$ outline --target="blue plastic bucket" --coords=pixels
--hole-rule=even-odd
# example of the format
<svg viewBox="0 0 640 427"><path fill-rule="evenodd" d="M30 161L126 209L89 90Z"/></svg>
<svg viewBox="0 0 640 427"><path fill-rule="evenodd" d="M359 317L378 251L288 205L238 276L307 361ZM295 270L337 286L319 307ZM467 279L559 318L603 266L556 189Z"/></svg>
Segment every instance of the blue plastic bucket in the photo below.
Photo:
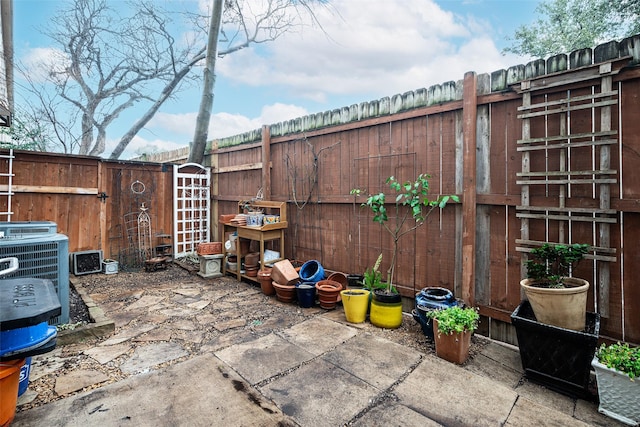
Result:
<svg viewBox="0 0 640 427"><path fill-rule="evenodd" d="M22 352L26 352L32 349L48 342L57 335L57 330L55 326L49 326L46 322L42 322L36 325L22 328L12 329L0 332L0 356L5 357L17 355Z"/></svg>
<svg viewBox="0 0 640 427"><path fill-rule="evenodd" d="M300 279L304 282L310 282L315 284L319 281L324 279L325 273L323 268L319 261L315 260L311 260L304 263L301 268L299 272Z"/></svg>
<svg viewBox="0 0 640 427"><path fill-rule="evenodd" d="M31 357L27 357L23 366L20 371L19 381L18 396L20 396L25 393L28 387L30 370L31 364Z"/></svg>
<svg viewBox="0 0 640 427"><path fill-rule="evenodd" d="M315 284L310 282L305 282L300 284L296 285L296 289L298 301L300 307L305 308L309 308L315 306L316 292Z"/></svg>

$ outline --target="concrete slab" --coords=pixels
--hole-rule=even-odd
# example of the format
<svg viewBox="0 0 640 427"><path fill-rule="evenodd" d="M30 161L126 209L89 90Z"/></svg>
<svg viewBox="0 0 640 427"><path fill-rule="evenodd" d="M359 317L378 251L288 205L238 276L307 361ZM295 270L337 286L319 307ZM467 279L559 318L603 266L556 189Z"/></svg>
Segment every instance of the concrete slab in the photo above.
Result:
<svg viewBox="0 0 640 427"><path fill-rule="evenodd" d="M523 374L499 362L480 353L478 354L463 367L466 369L477 374L489 377L498 382L512 389L516 388L522 379Z"/></svg>
<svg viewBox="0 0 640 427"><path fill-rule="evenodd" d="M387 389L421 360L421 354L414 350L368 333L362 333L339 346L334 350L322 356L323 359L360 378L380 390Z"/></svg>
<svg viewBox="0 0 640 427"><path fill-rule="evenodd" d="M132 374L135 373L144 372L157 365L186 356L189 354L181 345L171 342L165 343L155 343L144 346L138 347L130 359L123 363L120 368L123 372Z"/></svg>
<svg viewBox="0 0 640 427"><path fill-rule="evenodd" d="M562 413L553 410L547 407L525 398L519 398L507 420L505 426L521 427L535 426L558 427L587 427L588 424Z"/></svg>
<svg viewBox="0 0 640 427"><path fill-rule="evenodd" d="M360 418L351 425L355 427L383 427L395 425L401 425L404 427L438 427L442 425L407 407L396 402L386 402L373 408L367 412Z"/></svg>
<svg viewBox="0 0 640 427"><path fill-rule="evenodd" d="M125 343L110 346L94 347L86 350L82 352L102 364L108 363L121 355L126 353L131 349L131 345Z"/></svg>
<svg viewBox="0 0 640 427"><path fill-rule="evenodd" d="M56 378L54 392L59 395L63 395L80 390L86 387L106 381L110 378L98 370L94 370L80 369L78 370L74 370L67 374Z"/></svg>
<svg viewBox="0 0 640 427"><path fill-rule="evenodd" d="M215 353L216 356L230 366L251 384L253 385L312 359L314 355L274 334L269 335L244 343L231 346Z"/></svg>
<svg viewBox="0 0 640 427"><path fill-rule="evenodd" d="M514 390L522 397L542 405L570 416L573 415L574 409L574 399L564 395L555 392L541 385L528 381L525 378Z"/></svg>
<svg viewBox="0 0 640 427"><path fill-rule="evenodd" d="M68 398L56 401L32 410L18 413L12 425L16 427L40 425L62 425L70 427L131 425L142 427L176 425L202 426L223 425L228 427L239 426L294 426L293 422L274 405L254 390L236 374L212 355L203 355L172 366L165 370L137 376ZM199 381L193 381L194 375L198 377Z"/></svg>
<svg viewBox="0 0 640 427"><path fill-rule="evenodd" d="M481 354L490 359L503 365L516 372L524 373L518 348L507 344L492 341L482 348Z"/></svg>
<svg viewBox="0 0 640 427"><path fill-rule="evenodd" d="M432 356L428 356L393 390L399 398L399 402L444 425L494 426L503 425L518 397L514 391L491 380L466 370L458 366Z"/></svg>
<svg viewBox="0 0 640 427"><path fill-rule="evenodd" d="M574 417L592 426L611 427L622 427L627 425L598 412L598 404L596 403L578 399L575 406Z"/></svg>
<svg viewBox="0 0 640 427"><path fill-rule="evenodd" d="M368 323L366 322L355 324L347 322L344 312L343 308L335 308L337 309L326 312L323 316L324 318L328 319L359 329L363 329L367 327Z"/></svg>
<svg viewBox="0 0 640 427"><path fill-rule="evenodd" d="M267 384L260 389L265 396L273 400L284 413L292 418L301 426L311 426L318 427L343 425L364 409L379 392L367 383L323 360L317 359L302 366L298 369Z"/></svg>
<svg viewBox="0 0 640 427"><path fill-rule="evenodd" d="M222 335L217 336L201 345L200 350L202 352L214 352L230 346L234 344L238 344L256 339L257 337L251 330L245 329L235 329L237 330L232 330Z"/></svg>
<svg viewBox="0 0 640 427"><path fill-rule="evenodd" d="M280 332L279 335L296 345L317 356L324 353L355 336L357 334L357 330L321 317L315 317L295 325Z"/></svg>
<svg viewBox="0 0 640 427"><path fill-rule="evenodd" d="M178 289L174 289L173 292L181 295L191 297L195 297L201 294L201 292L202 292L200 288L182 288Z"/></svg>

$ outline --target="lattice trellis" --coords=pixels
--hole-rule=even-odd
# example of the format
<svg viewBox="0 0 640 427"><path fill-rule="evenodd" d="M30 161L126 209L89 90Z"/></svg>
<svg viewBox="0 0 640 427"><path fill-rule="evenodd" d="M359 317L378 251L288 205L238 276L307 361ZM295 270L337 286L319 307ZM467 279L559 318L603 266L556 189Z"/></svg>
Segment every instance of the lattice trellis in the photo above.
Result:
<svg viewBox="0 0 640 427"><path fill-rule="evenodd" d="M574 73L555 76L546 76L521 82L518 90L523 96L522 106L518 108L522 122L522 139L518 141L517 151L522 152L522 167L516 181L521 187L521 205L517 207L517 216L521 221L521 239L516 240L518 251L526 253L546 242L553 243L586 243L574 241L572 229L586 223L590 225L593 237L592 250L589 258L597 261L597 308L602 317L609 317L609 303L610 262L616 262L616 249L610 247L610 225L617 223L616 210L611 209L611 186L618 183L618 171L611 168L611 147L618 144L618 131L612 127L612 109L618 108L618 91L612 87L612 77L619 71L612 69L612 62L577 69ZM572 150L591 150L591 168L584 170L572 170ZM572 196L572 192L590 185L592 202L579 207L568 203ZM569 90L555 91L553 87L592 80L591 94ZM585 111L590 117L590 131L577 131L572 130L572 115L581 114L583 119ZM530 239L531 221L544 221L545 241ZM532 186L545 186L545 197L539 197L532 202ZM545 130L543 136L532 136L533 121ZM543 170L531 170L534 160L537 165L544 164ZM557 199L557 205L552 206L544 202ZM550 242L550 235L557 236L557 242ZM584 190L579 197L584 201ZM532 104L532 95L536 101Z"/></svg>

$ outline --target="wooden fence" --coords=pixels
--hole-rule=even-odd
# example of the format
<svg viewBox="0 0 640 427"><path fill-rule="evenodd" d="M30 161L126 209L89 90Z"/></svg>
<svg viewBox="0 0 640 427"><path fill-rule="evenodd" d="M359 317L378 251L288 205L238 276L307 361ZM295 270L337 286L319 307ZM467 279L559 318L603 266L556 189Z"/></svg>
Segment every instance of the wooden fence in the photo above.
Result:
<svg viewBox="0 0 640 427"><path fill-rule="evenodd" d="M640 77L640 36L616 42L482 75L468 73L461 80L272 125L214 143L208 159L214 173L212 218L237 211L237 203L261 193L266 200L288 201L288 223L284 256L302 261L316 258L329 270L361 273L383 253L383 269L387 269L393 242L360 204L366 199L350 195L350 189L360 188L367 194L383 191L387 176L410 180L420 173L430 173L431 195L458 194L461 201L431 215L424 226L401 239L396 282L410 305L415 292L426 286L446 286L470 304L476 305L488 320L481 331L495 338L514 342L508 318L521 299L519 281L523 275L523 254L542 242L585 242L595 248L575 274L590 280L589 310L601 313L601 336L640 343L640 287L632 280L640 261ZM103 248L108 255L127 247L125 214L137 211L142 200L148 203L159 230L171 230L171 169L152 163L111 162L97 159L20 152L16 159L16 184L25 186L15 196L13 220L54 220L70 239L70 250ZM145 195L140 195L138 181L146 185ZM218 238L215 222L212 238Z"/></svg>
<svg viewBox="0 0 640 427"><path fill-rule="evenodd" d="M0 212L12 212L11 221L52 221L57 224L58 232L67 235L69 239L69 251L102 250L105 257L120 260L124 267L140 265L136 219L143 202L151 218L151 231L152 235L171 234L172 224L172 170L171 166L154 163L108 161L93 157L73 156L23 151L14 151L13 168L11 207L7 195L0 197ZM1 151L0 171L7 175L9 168L8 151ZM8 187L8 176L2 176L0 186Z"/></svg>
<svg viewBox="0 0 640 427"><path fill-rule="evenodd" d="M216 175L214 192L218 214L235 212L238 200L253 198L261 189L266 199L289 201L286 256L299 260L318 259L329 269L347 272L363 272L382 253L385 270L391 257L392 241L367 210L359 207L365 198L350 195L350 189L359 188L370 194L382 191L388 175L407 181L420 173L429 173L433 198L443 194L458 194L462 201L430 216L426 225L400 241L397 283L409 301L424 286L441 286L454 290L455 295L476 306L491 320L485 323L485 332L496 338L513 341L509 315L521 300L519 281L523 275L523 254L543 242L584 242L594 248L575 274L590 279L589 310L601 313L601 335L640 343L640 287L631 279L639 263L640 193L640 133L638 117L640 100L639 37L611 43L478 76L470 72L461 80L265 127L259 130L215 142L210 162Z"/></svg>

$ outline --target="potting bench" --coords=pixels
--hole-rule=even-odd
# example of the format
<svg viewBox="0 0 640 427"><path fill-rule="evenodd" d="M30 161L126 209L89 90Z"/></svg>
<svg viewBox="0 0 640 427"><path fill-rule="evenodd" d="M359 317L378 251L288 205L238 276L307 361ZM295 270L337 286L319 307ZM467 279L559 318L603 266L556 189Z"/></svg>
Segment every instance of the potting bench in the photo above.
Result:
<svg viewBox="0 0 640 427"><path fill-rule="evenodd" d="M258 282L258 277L252 277L242 273L242 258L247 254L242 252L240 243L240 239L245 239L258 241L260 245L260 267L265 265L264 255L265 247L265 242L278 240L279 244L280 257L276 259L270 259L269 262L274 263L283 259L284 245L284 232L288 226L286 214L286 202L266 201L254 201L249 204L250 209L257 209L261 210L266 214L275 215L279 215L279 222L257 226L251 226L237 225L229 223L220 223L220 240L226 243L228 233L237 232L237 238L235 250L228 250L224 247L224 252L225 256L222 269L223 274L227 274L226 261L229 255L237 255L237 266L235 271L229 270L236 276L238 281L243 278ZM242 213L247 206L246 202L238 202L238 213Z"/></svg>

